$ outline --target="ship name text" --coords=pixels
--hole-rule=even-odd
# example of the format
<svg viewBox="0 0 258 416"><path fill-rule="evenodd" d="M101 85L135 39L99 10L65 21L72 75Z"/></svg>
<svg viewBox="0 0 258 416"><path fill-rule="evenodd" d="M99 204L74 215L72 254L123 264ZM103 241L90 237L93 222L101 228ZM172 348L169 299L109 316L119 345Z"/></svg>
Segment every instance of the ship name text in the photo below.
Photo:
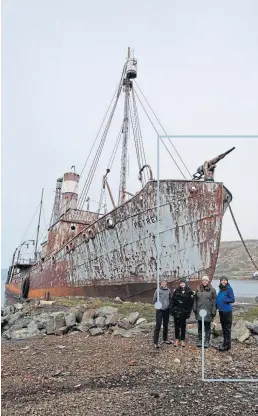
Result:
<svg viewBox="0 0 258 416"><path fill-rule="evenodd" d="M143 218L140 220L134 221L134 226L135 228L144 227L144 226L149 224L156 223L157 221L157 216L155 215L153 216L148 216L144 218Z"/></svg>

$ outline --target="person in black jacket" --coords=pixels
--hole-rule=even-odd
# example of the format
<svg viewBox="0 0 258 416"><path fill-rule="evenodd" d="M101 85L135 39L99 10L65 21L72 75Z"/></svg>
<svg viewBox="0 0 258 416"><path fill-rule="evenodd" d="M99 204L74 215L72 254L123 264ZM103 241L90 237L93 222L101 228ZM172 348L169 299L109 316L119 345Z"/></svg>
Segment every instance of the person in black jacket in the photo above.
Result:
<svg viewBox="0 0 258 416"><path fill-rule="evenodd" d="M182 347L185 347L186 320L189 318L192 310L194 298L194 294L190 288L186 283L186 280L182 278L180 281L179 287L175 289L172 297L170 309L171 313L174 318L175 337L175 341L174 346L178 347L179 343L179 339L181 339L181 343Z"/></svg>

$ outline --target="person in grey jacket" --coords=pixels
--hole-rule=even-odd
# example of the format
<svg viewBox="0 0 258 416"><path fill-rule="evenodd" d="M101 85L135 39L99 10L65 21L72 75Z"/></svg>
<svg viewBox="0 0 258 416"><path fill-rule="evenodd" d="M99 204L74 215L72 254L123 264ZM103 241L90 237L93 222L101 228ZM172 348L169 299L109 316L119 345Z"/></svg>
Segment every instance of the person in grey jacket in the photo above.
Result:
<svg viewBox="0 0 258 416"><path fill-rule="evenodd" d="M163 342L168 343L166 344L171 344L171 343L168 339L168 329L170 304L172 296L170 290L167 286L167 281L163 280L159 289L159 301L160 301L162 305L161 309L157 309L156 312L156 324L154 332L154 344L155 348L159 348L158 342L162 321L163 323ZM154 294L153 301L154 305L157 301L157 288Z"/></svg>
<svg viewBox="0 0 258 416"><path fill-rule="evenodd" d="M216 291L211 285L209 281L209 276L203 276L200 286L195 293L193 309L195 315L198 322L198 339L197 346L202 347L202 319L199 313L201 309L205 309L207 313L204 319L205 338L205 342L204 347L208 348L210 340L211 330L211 323L215 317L216 313Z"/></svg>

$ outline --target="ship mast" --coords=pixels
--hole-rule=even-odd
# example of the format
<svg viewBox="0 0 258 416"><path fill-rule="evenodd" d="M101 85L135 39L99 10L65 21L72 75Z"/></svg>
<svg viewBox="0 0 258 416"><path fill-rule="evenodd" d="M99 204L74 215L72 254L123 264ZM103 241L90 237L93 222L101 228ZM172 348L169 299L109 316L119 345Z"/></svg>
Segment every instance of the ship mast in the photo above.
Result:
<svg viewBox="0 0 258 416"><path fill-rule="evenodd" d="M40 205L39 217L38 221L37 232L35 248L34 256L36 262L37 260L37 252L38 242L40 226L41 216L42 207L43 199L44 187L42 190Z"/></svg>
<svg viewBox="0 0 258 416"><path fill-rule="evenodd" d="M131 56L131 51L128 47L128 51L127 62L125 68L125 73L124 71L125 76L123 80L123 90L125 94L124 107L123 134L122 154L121 163L120 185L119 192L119 205L125 203L126 199L126 190L127 168L128 147L129 125L129 100L130 92L132 89L132 83L131 79L137 78L137 62L135 58Z"/></svg>

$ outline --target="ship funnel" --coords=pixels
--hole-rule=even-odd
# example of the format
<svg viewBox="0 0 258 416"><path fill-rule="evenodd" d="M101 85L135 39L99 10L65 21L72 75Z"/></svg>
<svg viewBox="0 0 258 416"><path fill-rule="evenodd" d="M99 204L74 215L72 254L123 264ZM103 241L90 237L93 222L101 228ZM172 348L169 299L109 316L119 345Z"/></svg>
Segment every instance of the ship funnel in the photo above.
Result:
<svg viewBox="0 0 258 416"><path fill-rule="evenodd" d="M61 194L62 192L61 211L61 215L65 213L68 209L76 209L77 207L78 191L78 187L80 175L79 175L74 172L69 172L64 174L62 185Z"/></svg>

